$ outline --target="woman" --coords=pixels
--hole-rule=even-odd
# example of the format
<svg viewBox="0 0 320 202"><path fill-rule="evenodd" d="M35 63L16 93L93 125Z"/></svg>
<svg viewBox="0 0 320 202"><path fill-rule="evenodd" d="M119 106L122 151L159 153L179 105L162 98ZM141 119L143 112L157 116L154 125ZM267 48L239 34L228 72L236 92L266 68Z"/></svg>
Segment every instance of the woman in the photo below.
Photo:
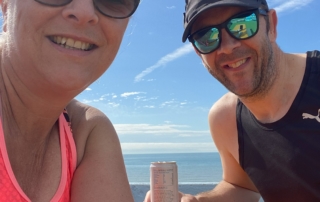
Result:
<svg viewBox="0 0 320 202"><path fill-rule="evenodd" d="M129 20L139 4L139 0L0 0L3 14L3 31L1 43L0 88L1 103L0 146L0 201L31 201L35 202L56 201L95 201L133 201L125 170L121 149L117 135L112 125L106 116L98 110L72 99L103 74L111 64L116 55Z"/></svg>

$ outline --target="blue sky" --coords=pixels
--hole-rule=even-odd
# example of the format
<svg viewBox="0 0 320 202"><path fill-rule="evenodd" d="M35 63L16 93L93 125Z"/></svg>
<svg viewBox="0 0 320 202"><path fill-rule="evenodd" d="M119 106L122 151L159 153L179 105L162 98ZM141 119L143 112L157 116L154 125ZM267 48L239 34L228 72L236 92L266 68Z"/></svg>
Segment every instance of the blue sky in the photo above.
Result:
<svg viewBox="0 0 320 202"><path fill-rule="evenodd" d="M216 149L210 136L207 118L210 107L220 97L228 91L210 75L204 67L189 42L182 44L181 39L183 30L182 15L184 8L184 0L141 0L140 6L131 19L117 57L112 65L103 76L76 97L80 101L86 103L99 109L107 115L114 125L119 137L124 154L135 153L160 153L183 152L214 152ZM269 7L277 10L279 19L278 30L278 43L281 49L287 52L304 52L320 48L320 16L319 12L320 6L320 0L268 0Z"/></svg>
<svg viewBox="0 0 320 202"><path fill-rule="evenodd" d="M207 118L210 107L221 96L228 91L210 75L204 67L189 42L182 44L181 39L183 30L182 15L184 8L184 0L142 0L137 11L131 19L118 55L114 62L104 75L77 97L79 101L89 104L103 111L112 121L119 136L124 154L135 153L201 152L213 152L217 150L210 136ZM269 6L278 12L278 44L284 52L298 53L320 48L320 27L319 18L320 0L268 0Z"/></svg>

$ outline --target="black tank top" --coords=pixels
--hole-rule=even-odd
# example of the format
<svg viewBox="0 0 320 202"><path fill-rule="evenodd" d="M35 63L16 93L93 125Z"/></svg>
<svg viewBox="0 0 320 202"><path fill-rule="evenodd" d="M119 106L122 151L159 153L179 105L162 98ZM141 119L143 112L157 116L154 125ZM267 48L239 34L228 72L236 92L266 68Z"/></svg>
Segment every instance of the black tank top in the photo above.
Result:
<svg viewBox="0 0 320 202"><path fill-rule="evenodd" d="M245 106L239 101L237 105L237 112L236 110L239 148L239 156L240 164L258 189L265 202L311 202L320 201L320 51L307 52L307 60L305 74L301 86L295 99L286 115L278 121L267 124L263 124L257 120Z"/></svg>

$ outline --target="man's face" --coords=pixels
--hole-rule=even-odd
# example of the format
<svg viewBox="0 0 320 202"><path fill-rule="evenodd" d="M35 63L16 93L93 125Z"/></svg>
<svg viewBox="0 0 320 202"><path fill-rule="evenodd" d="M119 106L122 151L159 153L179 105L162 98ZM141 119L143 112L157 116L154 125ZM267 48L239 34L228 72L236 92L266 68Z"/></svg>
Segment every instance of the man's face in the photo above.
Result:
<svg viewBox="0 0 320 202"><path fill-rule="evenodd" d="M5 28L4 37L6 41L6 49L11 63L17 76L24 84L37 89L55 89L77 91L82 90L94 81L105 72L112 62L115 57L120 45L125 30L128 23L128 19L114 19L104 16L94 8L93 0L75 0L64 6L58 7L52 7L41 4L33 0L10 0L3 6L4 10ZM62 41L66 41L66 44L62 45Z"/></svg>
<svg viewBox="0 0 320 202"><path fill-rule="evenodd" d="M265 94L270 88L276 76L276 72L273 55L273 48L271 42L275 40L275 39L269 37L266 29L266 22L261 15L259 17L260 26L258 33L251 38L243 40L238 40L230 36L225 29L222 29L221 33L221 44L219 48L212 53L206 54L197 53L200 57L210 73L223 84L226 88L240 97L251 97ZM246 10L245 8L237 7L222 7L211 9L205 12L198 17L194 23L192 29L192 33L202 28L222 23L233 15Z"/></svg>

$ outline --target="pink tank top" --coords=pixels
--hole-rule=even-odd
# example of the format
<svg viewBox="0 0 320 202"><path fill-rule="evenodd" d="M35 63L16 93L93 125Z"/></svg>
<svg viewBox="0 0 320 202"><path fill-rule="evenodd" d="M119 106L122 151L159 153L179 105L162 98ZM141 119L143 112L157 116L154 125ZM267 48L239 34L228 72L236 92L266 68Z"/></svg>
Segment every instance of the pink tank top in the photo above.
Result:
<svg viewBox="0 0 320 202"><path fill-rule="evenodd" d="M70 125L66 120L63 113L59 116L59 130L61 150L62 164L62 173L59 186L54 196L50 201L53 202L70 202L70 191L72 178L76 167L76 149L71 130ZM31 202L31 201L22 190L17 181L12 170L9 160L6 147L1 120L0 121L0 201L13 202Z"/></svg>

